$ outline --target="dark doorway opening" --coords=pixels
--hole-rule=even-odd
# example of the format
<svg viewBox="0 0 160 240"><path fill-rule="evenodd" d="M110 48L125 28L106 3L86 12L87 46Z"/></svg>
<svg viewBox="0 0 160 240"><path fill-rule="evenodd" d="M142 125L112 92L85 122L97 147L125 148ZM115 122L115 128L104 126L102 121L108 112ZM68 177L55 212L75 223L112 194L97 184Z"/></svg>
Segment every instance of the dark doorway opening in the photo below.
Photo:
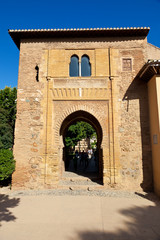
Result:
<svg viewBox="0 0 160 240"><path fill-rule="evenodd" d="M65 146L65 171L74 172L78 173L83 175L88 173L90 174L94 174L99 172L99 161L97 149L97 137L96 130L88 123L83 121L79 121L72 124L70 125L67 130L64 138Z"/></svg>
<svg viewBox="0 0 160 240"><path fill-rule="evenodd" d="M63 122L62 127L61 125L60 133L63 137L63 141L64 145L63 150L62 174L66 173L66 175L70 174L74 174L85 177L89 178L93 181L97 182L102 183L103 175L103 164L101 144L102 140L102 129L98 121L94 116L89 113L85 111L76 111L68 116Z"/></svg>

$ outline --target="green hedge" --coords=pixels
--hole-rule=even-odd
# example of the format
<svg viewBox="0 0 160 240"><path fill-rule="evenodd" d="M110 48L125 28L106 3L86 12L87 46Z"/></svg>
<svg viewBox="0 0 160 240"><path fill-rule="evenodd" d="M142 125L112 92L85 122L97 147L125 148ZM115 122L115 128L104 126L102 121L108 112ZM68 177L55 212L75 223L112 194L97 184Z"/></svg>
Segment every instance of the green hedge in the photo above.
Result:
<svg viewBox="0 0 160 240"><path fill-rule="evenodd" d="M13 156L13 152L11 150L5 149L0 149L0 181L2 181L9 178L12 174L15 169L15 161Z"/></svg>

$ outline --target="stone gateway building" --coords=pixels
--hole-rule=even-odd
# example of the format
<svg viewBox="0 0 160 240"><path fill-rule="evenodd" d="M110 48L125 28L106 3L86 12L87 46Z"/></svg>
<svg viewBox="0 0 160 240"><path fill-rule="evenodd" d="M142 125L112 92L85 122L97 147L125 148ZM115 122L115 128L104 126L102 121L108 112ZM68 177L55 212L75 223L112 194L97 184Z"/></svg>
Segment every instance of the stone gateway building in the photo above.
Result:
<svg viewBox="0 0 160 240"><path fill-rule="evenodd" d="M105 28L101 29L71 29L27 30L9 30L9 33L16 45L20 50L17 107L17 115L15 131L15 137L14 154L16 162L16 169L12 178L12 185L14 189L58 188L65 172L65 160L64 153L65 145L64 140L67 129L73 122L82 120L89 123L95 128L97 135L97 148L99 159L99 176L102 180L103 187L114 186L119 189L144 190L154 190L160 197L160 74L160 49L148 43L147 36L149 28Z"/></svg>

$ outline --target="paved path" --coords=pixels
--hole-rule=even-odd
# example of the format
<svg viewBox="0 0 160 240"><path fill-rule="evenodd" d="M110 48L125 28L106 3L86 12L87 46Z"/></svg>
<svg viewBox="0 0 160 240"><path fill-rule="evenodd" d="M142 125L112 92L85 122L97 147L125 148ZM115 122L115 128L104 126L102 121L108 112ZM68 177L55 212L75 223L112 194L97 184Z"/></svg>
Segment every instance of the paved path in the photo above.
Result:
<svg viewBox="0 0 160 240"><path fill-rule="evenodd" d="M0 240L83 240L143 240L160 240L160 206L159 202L153 201L137 195L127 195L119 193L112 194L107 197L101 196L72 196L66 195L60 196L52 194L45 194L37 195L14 193L10 194L0 193Z"/></svg>

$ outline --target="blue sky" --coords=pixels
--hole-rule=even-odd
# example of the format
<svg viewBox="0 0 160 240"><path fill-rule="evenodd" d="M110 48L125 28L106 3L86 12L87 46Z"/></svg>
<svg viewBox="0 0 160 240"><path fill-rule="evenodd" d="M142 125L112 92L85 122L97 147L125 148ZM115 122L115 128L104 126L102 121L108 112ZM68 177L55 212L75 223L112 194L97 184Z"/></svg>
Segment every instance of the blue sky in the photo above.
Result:
<svg viewBox="0 0 160 240"><path fill-rule="evenodd" d="M113 27L151 27L148 37L148 42L160 47L160 0L136 0L132 1L126 0L114 0L110 1L106 0L62 0L56 1L52 0L29 0L25 1L15 0L6 0L0 2L0 77L0 89L2 89L6 86L10 86L12 87L17 86L19 55L19 51L8 34L8 29L21 29L66 28L82 28Z"/></svg>

